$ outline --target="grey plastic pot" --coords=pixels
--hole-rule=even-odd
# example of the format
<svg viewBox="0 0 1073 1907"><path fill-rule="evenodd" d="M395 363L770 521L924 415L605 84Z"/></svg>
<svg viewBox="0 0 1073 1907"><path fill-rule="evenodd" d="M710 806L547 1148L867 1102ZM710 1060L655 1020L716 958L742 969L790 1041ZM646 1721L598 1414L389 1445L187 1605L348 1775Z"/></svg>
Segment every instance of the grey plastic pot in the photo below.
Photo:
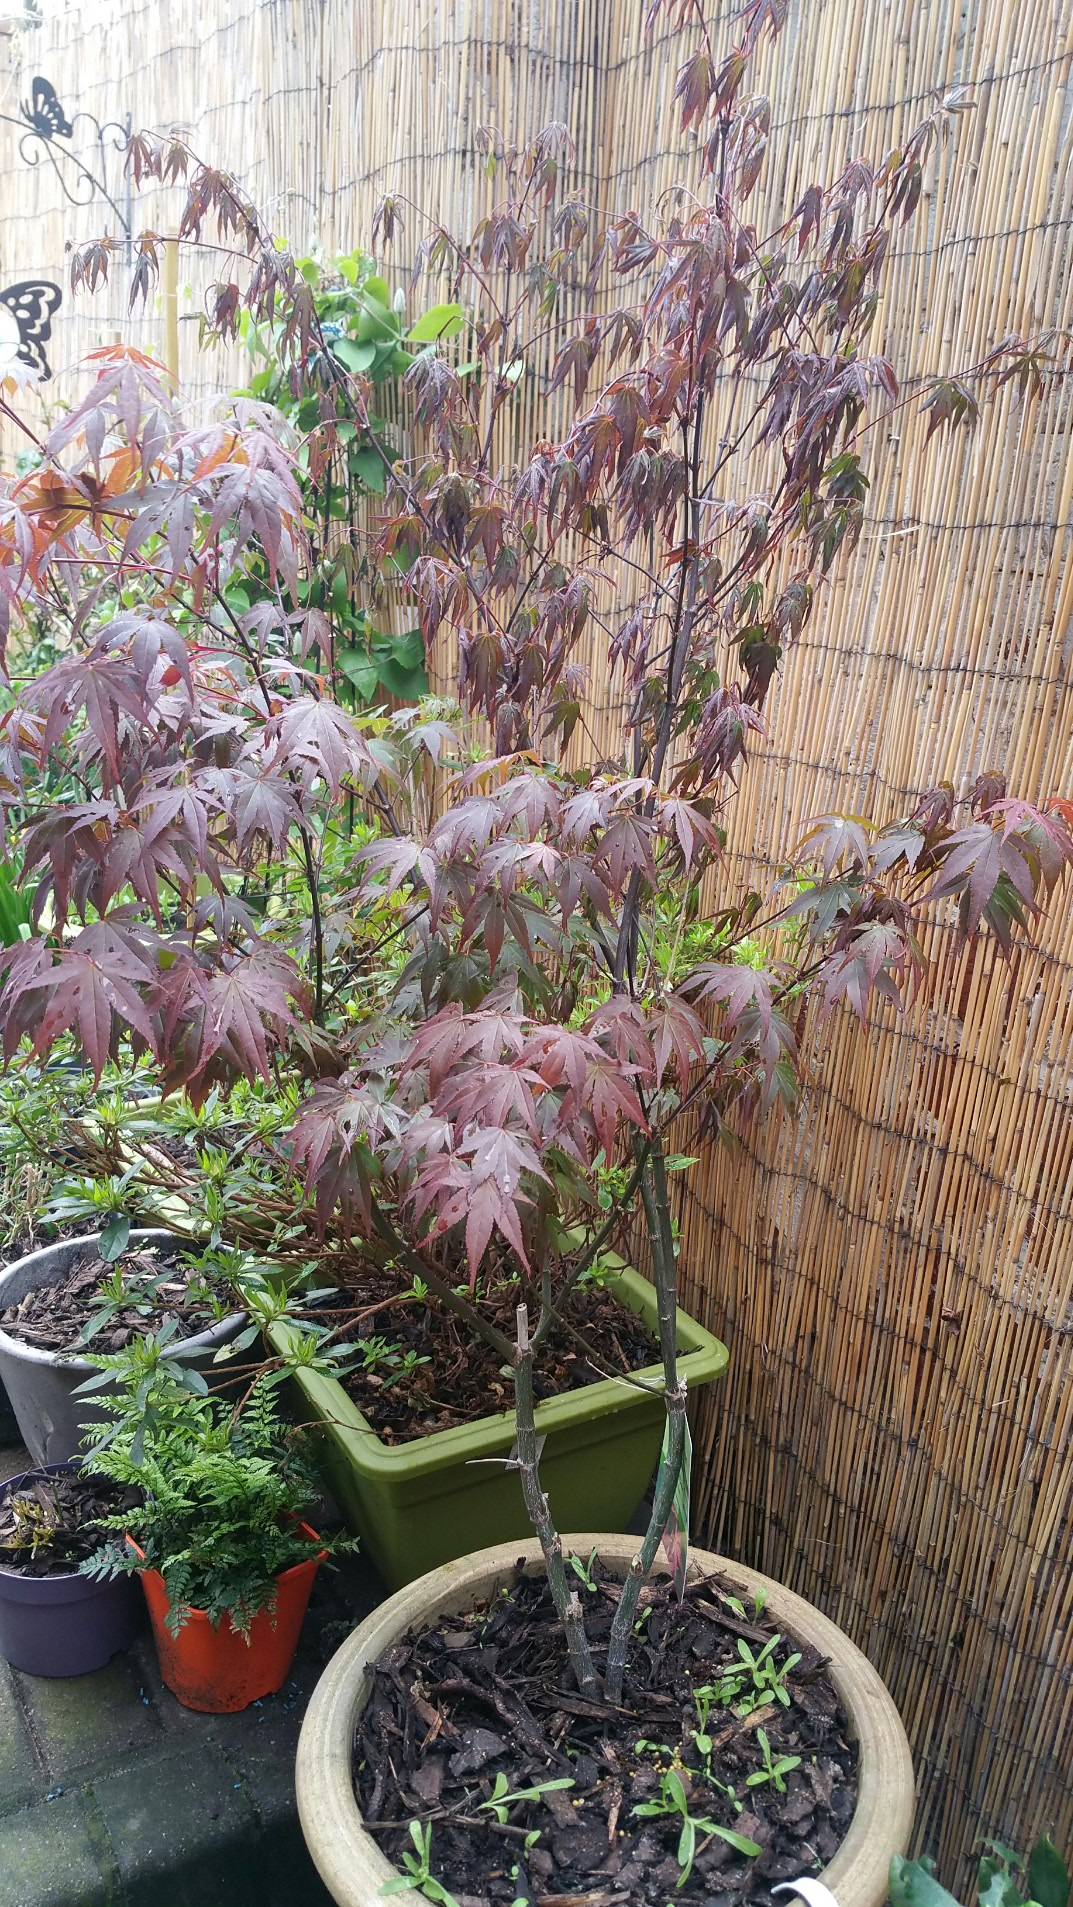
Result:
<svg viewBox="0 0 1073 1907"><path fill-rule="evenodd" d="M321 1877L338 1907L382 1907L384 1885L397 1876L371 1835L364 1830L352 1786L352 1753L355 1724L369 1692L369 1669L405 1632L476 1605L511 1580L520 1556L530 1574L544 1569L538 1543L497 1545L436 1569L400 1590L363 1621L331 1659L313 1694L301 1732L295 1773L302 1832ZM846 1709L859 1749L859 1790L855 1813L838 1853L820 1877L842 1907L880 1907L887 1895L890 1859L906 1851L915 1802L912 1761L901 1719L880 1677L853 1643L815 1608L780 1584L715 1554L691 1551L693 1574L719 1573L744 1599L765 1588L771 1618L830 1658L829 1673ZM605 1565L623 1576L639 1546L639 1538L614 1534L577 1534L563 1541L585 1559L594 1547Z"/></svg>
<svg viewBox="0 0 1073 1907"><path fill-rule="evenodd" d="M0 1565L0 1653L17 1669L39 1677L72 1677L96 1671L133 1640L144 1616L138 1582L127 1576L99 1582L77 1572L34 1578ZM0 1497L8 1496L32 1480L32 1472L9 1478L0 1488ZM64 1463L45 1466L52 1475L74 1467Z"/></svg>
<svg viewBox="0 0 1073 1907"><path fill-rule="evenodd" d="M95 1371L85 1358L45 1350L24 1343L0 1328L0 1379L5 1385L22 1439L36 1464L61 1463L80 1455L83 1430L102 1420L97 1392L81 1398L73 1394ZM100 1232L38 1249L11 1264L0 1274L0 1311L20 1301L30 1290L59 1281L71 1268L97 1250ZM236 1336L246 1323L245 1313L235 1313L205 1331L182 1340L164 1354L168 1358L178 1354L209 1378L216 1351ZM129 1247L185 1243L165 1228L132 1230Z"/></svg>

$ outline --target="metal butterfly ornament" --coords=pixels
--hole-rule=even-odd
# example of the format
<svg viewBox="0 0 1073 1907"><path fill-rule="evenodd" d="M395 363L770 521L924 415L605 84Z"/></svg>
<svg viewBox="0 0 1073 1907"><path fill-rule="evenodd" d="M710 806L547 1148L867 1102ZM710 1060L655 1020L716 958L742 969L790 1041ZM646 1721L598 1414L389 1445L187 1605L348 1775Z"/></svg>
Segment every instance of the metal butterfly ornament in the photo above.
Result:
<svg viewBox="0 0 1073 1907"><path fill-rule="evenodd" d="M51 321L62 300L61 288L51 281L30 279L0 291L0 378L17 371L17 366L22 365L43 381L52 377L44 346L51 336Z"/></svg>
<svg viewBox="0 0 1073 1907"><path fill-rule="evenodd" d="M130 120L99 122L92 113L80 109L68 116L50 80L38 74L30 82L30 97L21 101L17 116L0 110L0 122L15 126L19 131L18 150L26 165L35 167L44 160L70 204L87 205L100 196L111 209L124 232L130 237L129 208L126 212L108 187L109 153L128 151L131 129ZM79 125L98 153L98 172L93 171L72 144Z"/></svg>
<svg viewBox="0 0 1073 1907"><path fill-rule="evenodd" d="M42 139L49 141L56 137L70 138L74 129L63 111L54 88L48 80L41 76L36 76L32 81L30 102L23 101L20 106L21 115L26 122Z"/></svg>

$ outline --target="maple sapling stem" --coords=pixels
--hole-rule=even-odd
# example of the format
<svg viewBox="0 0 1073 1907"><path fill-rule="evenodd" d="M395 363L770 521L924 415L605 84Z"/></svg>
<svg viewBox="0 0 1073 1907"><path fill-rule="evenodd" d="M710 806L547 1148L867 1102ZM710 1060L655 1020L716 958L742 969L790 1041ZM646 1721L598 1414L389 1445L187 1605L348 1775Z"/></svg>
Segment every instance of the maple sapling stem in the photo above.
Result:
<svg viewBox="0 0 1073 1907"><path fill-rule="evenodd" d="M514 1365L517 1442L517 1463L526 1509L543 1550L550 1593L564 1629L571 1664L579 1690L590 1695L598 1695L598 1685L578 1596L568 1584L563 1557L562 1542L552 1518L548 1499L541 1486L533 1388L533 1345L529 1336L527 1305L521 1303L516 1310L517 1334Z"/></svg>

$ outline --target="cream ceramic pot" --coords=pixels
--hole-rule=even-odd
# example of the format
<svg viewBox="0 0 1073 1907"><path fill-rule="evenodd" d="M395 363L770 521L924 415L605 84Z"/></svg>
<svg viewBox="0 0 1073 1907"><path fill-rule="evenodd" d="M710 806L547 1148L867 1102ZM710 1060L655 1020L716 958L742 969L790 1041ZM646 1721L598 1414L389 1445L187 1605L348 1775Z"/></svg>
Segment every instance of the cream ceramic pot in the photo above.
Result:
<svg viewBox="0 0 1073 1907"><path fill-rule="evenodd" d="M382 1887L397 1874L363 1827L352 1784L352 1746L357 1719L369 1693L371 1667L404 1633L473 1607L511 1580L520 1556L530 1574L544 1568L538 1543L498 1545L442 1566L398 1591L360 1625L331 1659L314 1692L300 1736L296 1775L298 1806L307 1847L337 1907L386 1907L397 1895L382 1896ZM855 1814L838 1852L820 1878L841 1907L879 1907L886 1898L890 1859L906 1850L914 1813L914 1776L906 1735L891 1696L869 1661L839 1629L811 1605L775 1581L710 1552L692 1550L691 1574L719 1574L745 1601L764 1588L769 1618L831 1659L828 1673L843 1702L859 1752L859 1790ZM632 1536L581 1534L564 1538L564 1546L586 1558L594 1548L606 1568L624 1574L640 1543Z"/></svg>

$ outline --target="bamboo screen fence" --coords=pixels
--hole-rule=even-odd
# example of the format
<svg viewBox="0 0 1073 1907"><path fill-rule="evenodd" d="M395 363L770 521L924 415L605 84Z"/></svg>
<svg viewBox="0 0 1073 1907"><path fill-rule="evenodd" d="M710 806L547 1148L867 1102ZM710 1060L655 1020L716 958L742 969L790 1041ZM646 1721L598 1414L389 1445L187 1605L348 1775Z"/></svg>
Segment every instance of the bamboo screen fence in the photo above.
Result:
<svg viewBox="0 0 1073 1907"><path fill-rule="evenodd" d="M901 1701L922 1781L917 1843L939 1853L952 1880L982 1831L1020 1840L1045 1825L1073 1840L1073 1064L1073 917L1063 911L1009 967L984 954L901 1026L861 1038L840 1019L816 1031L816 1066L801 1114L704 1163L683 1210L687 1298L732 1344L732 1376L696 1426L700 1531L818 1600L869 1652ZM473 133L486 123L519 137L556 118L572 127L583 186L608 209L645 208L682 162L669 102L680 52L672 33L644 41L640 0L280 0L212 7L203 0L115 0L113 7L43 2L44 22L14 36L0 110L11 111L35 72L46 73L69 109L189 131L203 156L234 169L291 240L349 247L365 237L376 197L387 185L464 224L483 188L471 161ZM905 410L886 444L851 582L835 584L786 672L772 719L773 738L737 809L730 879L754 876L810 815L838 808L892 815L934 780L998 764L1027 798L1073 793L1071 427L1068 397L1020 410L1012 396L958 447L924 459L920 422ZM924 217L899 242L876 343L918 376L971 363L999 336L1073 322L1072 18L1064 0L798 1L768 72L775 130L758 219L860 150L878 156L908 131L938 85L973 83L977 108L932 178ZM100 207L72 210L47 169L21 166L11 128L0 127L0 263L5 281L64 270L64 243L106 226ZM54 329L57 366L117 331L160 345L160 310L127 321L119 280L106 296L65 308ZM195 388L226 383L226 365L197 357L194 324L183 324L183 364ZM146 200L135 220L166 230L175 205Z"/></svg>

